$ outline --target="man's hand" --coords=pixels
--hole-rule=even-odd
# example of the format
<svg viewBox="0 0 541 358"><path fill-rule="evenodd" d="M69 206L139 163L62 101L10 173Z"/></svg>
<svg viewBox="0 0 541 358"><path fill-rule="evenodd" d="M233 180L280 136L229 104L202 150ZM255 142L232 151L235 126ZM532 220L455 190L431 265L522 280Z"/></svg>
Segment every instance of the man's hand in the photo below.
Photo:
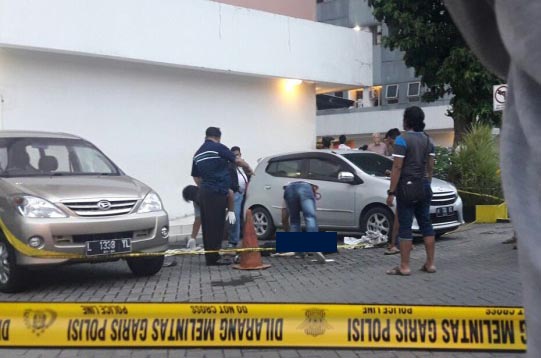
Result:
<svg viewBox="0 0 541 358"><path fill-rule="evenodd" d="M226 216L226 220L229 224L234 225L236 222L236 217L234 212L233 211L229 211Z"/></svg>
<svg viewBox="0 0 541 358"><path fill-rule="evenodd" d="M394 195L388 195L386 202L386 204L390 207L394 206L393 205L394 197Z"/></svg>

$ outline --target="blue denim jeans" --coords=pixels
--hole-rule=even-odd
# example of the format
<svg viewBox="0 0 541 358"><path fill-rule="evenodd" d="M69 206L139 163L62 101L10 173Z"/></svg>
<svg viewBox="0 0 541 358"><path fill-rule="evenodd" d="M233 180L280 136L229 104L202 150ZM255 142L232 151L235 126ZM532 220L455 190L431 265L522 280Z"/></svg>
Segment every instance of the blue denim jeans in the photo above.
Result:
<svg viewBox="0 0 541 358"><path fill-rule="evenodd" d="M432 192L430 187L430 183L427 179L423 181L426 197L424 201L413 204L407 204L401 201L399 197L396 198L397 202L397 207L399 226L399 232L398 236L399 240L412 240L413 237L412 232L412 225L414 215L417 220L421 233L423 237L435 235L430 216L430 204L432 196Z"/></svg>
<svg viewBox="0 0 541 358"><path fill-rule="evenodd" d="M242 217L241 208L244 197L242 193L234 192L234 210L236 218L236 221L234 225L229 225L229 238L228 240L230 244L237 245L240 240L240 233L242 222Z"/></svg>
<svg viewBox="0 0 541 358"><path fill-rule="evenodd" d="M301 232L301 211L303 215L307 232L317 232L318 228L316 216L316 210L315 197L311 185L303 182L290 183L285 189L284 194L284 199L286 203L290 219L290 232Z"/></svg>

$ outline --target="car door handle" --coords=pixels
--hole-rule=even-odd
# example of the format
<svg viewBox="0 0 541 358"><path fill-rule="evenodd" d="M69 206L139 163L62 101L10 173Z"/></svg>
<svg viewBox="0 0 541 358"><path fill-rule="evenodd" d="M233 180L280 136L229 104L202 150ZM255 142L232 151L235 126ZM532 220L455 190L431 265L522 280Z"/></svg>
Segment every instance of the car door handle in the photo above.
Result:
<svg viewBox="0 0 541 358"><path fill-rule="evenodd" d="M270 190L271 188L271 186L269 185L265 185L264 188L266 190Z"/></svg>

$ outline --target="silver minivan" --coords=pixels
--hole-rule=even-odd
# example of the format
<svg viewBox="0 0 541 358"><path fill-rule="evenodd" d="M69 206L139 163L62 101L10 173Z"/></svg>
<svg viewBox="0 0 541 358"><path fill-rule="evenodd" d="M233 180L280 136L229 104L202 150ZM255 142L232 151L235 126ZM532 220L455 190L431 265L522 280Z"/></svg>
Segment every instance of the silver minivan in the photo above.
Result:
<svg viewBox="0 0 541 358"><path fill-rule="evenodd" d="M86 262L97 262L117 260L127 253L145 253L161 251L167 249L169 233L169 219L158 195L149 187L124 173L94 145L79 137L66 134L24 131L0 131L0 291L13 292L23 289L28 268L67 263ZM163 256L142 257L126 257L127 265L135 275L153 275L162 268Z"/></svg>
<svg viewBox="0 0 541 358"><path fill-rule="evenodd" d="M354 150L316 150L272 156L261 160L249 185L245 207L252 209L257 234L260 239L270 239L278 228L282 227L281 218L281 211L283 204L283 187L286 183L299 179L306 179L320 187L321 198L317 203L317 218L320 229L329 231L350 232L364 232L370 230L379 232L390 237L394 216L393 210L386 205L387 191L389 187L388 173L392 166L392 159L371 152ZM462 213L462 201L453 185L437 178L433 178L432 183L433 196L430 210L432 222L437 235L454 230L464 223ZM414 219L413 230L418 231L418 225Z"/></svg>

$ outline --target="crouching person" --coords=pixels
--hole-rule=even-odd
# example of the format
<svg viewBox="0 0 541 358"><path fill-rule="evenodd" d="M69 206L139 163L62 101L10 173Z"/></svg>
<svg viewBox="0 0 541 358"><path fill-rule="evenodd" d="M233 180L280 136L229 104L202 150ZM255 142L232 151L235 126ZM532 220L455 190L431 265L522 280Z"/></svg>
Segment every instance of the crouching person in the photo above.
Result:
<svg viewBox="0 0 541 358"><path fill-rule="evenodd" d="M320 195L317 191L319 186L305 181L295 181L287 184L284 188L284 206L288 209L282 211L282 217L284 229L291 232L301 232L301 212L304 218L306 228L306 232L319 232L316 213L316 201ZM318 252L316 256L320 262L325 262L325 258L322 253ZM304 257L304 252L299 254Z"/></svg>

